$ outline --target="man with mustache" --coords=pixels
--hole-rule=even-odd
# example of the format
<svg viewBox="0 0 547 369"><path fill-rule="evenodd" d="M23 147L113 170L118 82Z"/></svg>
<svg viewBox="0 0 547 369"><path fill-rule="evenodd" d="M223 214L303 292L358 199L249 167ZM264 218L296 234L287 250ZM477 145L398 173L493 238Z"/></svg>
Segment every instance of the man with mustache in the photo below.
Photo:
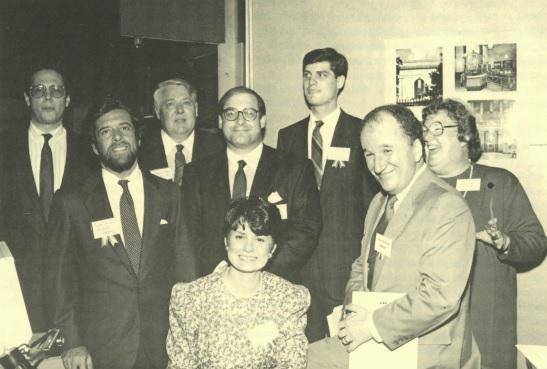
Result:
<svg viewBox="0 0 547 369"><path fill-rule="evenodd" d="M4 237L14 258L29 318L33 332L42 332L52 327L47 317L44 301L42 276L43 272L44 243L52 198L57 190L75 185L88 172L93 160L89 145L68 127L63 126L66 109L70 104L69 87L57 66L41 66L32 73L24 94L24 98L30 112L29 123L20 124L12 131L5 134L0 152L4 166L2 170L2 211L4 218Z"/></svg>
<svg viewBox="0 0 547 369"><path fill-rule="evenodd" d="M154 174L166 179L171 179L180 186L185 165L191 162L207 156L224 149L225 145L221 136L201 129L196 129L196 122L198 115L198 109L197 92L195 88L189 81L178 78L173 78L159 83L158 87L154 93L154 105L156 117L161 121L161 130L151 126L144 136L142 144L139 150L139 161L143 169L149 170Z"/></svg>
<svg viewBox="0 0 547 369"><path fill-rule="evenodd" d="M182 250L185 234L180 225L180 191L173 183L141 171L136 158L140 142L139 122L120 101L106 99L91 115L89 124L93 141L92 148L101 161L102 169L86 179L82 186L66 191L60 191L53 203L47 252L46 273L50 311L56 326L60 327L65 339L65 350L62 357L66 369L112 368L127 369L166 368L165 342L168 326L168 308L170 292L175 280L190 281L195 277L192 255Z"/></svg>

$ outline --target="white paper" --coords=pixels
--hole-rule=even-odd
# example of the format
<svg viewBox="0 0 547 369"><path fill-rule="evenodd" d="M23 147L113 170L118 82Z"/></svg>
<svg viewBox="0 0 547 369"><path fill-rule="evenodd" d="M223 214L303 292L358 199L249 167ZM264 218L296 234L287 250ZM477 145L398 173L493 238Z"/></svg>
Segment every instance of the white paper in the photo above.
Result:
<svg viewBox="0 0 547 369"><path fill-rule="evenodd" d="M93 234L95 239L104 238L120 234L121 236L122 228L120 222L114 218L109 218L111 219L106 219L92 222L92 228Z"/></svg>
<svg viewBox="0 0 547 369"><path fill-rule="evenodd" d="M1 303L0 326L0 352L8 351L10 349L29 342L32 332L29 321L13 258L5 242L0 241L0 299Z"/></svg>
<svg viewBox="0 0 547 369"><path fill-rule="evenodd" d="M389 257L391 256L392 242L393 242L390 238L383 235L379 233L376 234L375 246L375 250L379 253L384 256Z"/></svg>
<svg viewBox="0 0 547 369"><path fill-rule="evenodd" d="M162 168L151 170L150 173L161 178L168 180L172 180L173 178L173 174L172 170L168 167L164 167L166 168Z"/></svg>
<svg viewBox="0 0 547 369"><path fill-rule="evenodd" d="M344 147L330 147L330 148L327 153L327 160L345 161L349 161L350 155L350 148Z"/></svg>
<svg viewBox="0 0 547 369"><path fill-rule="evenodd" d="M456 185L456 189L463 192L468 191L480 191L481 179L482 178L473 178L471 179L458 179Z"/></svg>
<svg viewBox="0 0 547 369"><path fill-rule="evenodd" d="M533 345L523 345L517 344L516 346L518 350L522 353L525 358L529 361L538 369L547 369L547 346Z"/></svg>
<svg viewBox="0 0 547 369"><path fill-rule="evenodd" d="M288 219L288 217L287 204L280 204L276 205L280 214L281 219L284 220Z"/></svg>
<svg viewBox="0 0 547 369"><path fill-rule="evenodd" d="M392 351L391 351L382 343L371 340L360 346L349 355L349 369L363 369L363 363L381 363L378 368L369 366L370 369L395 368L400 369L417 369L418 359L418 340L417 338ZM352 297L352 303L364 307L371 312L403 296L405 294L397 293L367 292L360 291L354 291Z"/></svg>
<svg viewBox="0 0 547 369"><path fill-rule="evenodd" d="M275 204L284 200L282 198L277 191L275 191L270 194L267 199L269 203Z"/></svg>

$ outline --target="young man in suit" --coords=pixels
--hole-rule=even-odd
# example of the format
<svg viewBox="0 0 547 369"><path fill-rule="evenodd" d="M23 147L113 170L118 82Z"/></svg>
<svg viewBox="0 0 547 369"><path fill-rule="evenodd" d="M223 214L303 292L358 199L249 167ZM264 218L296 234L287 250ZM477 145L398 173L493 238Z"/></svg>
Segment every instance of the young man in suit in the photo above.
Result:
<svg viewBox="0 0 547 369"><path fill-rule="evenodd" d="M43 275L44 242L53 194L61 188L66 188L74 185L87 173L92 161L91 149L79 136L63 125L64 110L70 105L70 98L64 78L58 71L49 67L36 70L31 76L28 89L24 93L24 99L30 111L30 122L23 122L12 132L7 132L3 138L2 153L4 163L2 188L5 239L14 257L28 314L33 332L42 332L51 327L48 321L44 303L42 273Z"/></svg>
<svg viewBox="0 0 547 369"><path fill-rule="evenodd" d="M339 324L339 335L310 345L308 368L347 368L348 354L362 344L373 339L393 351L419 336L417 368L480 369L480 355L472 335L469 314L469 295L468 280L473 259L475 241L475 230L471 213L464 200L454 189L432 173L423 162L422 126L410 110L400 105L386 105L375 109L365 116L360 137L368 167L384 190L374 197L367 212L361 256L353 264L350 278L346 287L346 298L343 318ZM353 291L389 292L403 294L398 298L371 312L351 301Z"/></svg>
<svg viewBox="0 0 547 369"><path fill-rule="evenodd" d="M182 177L184 165L224 149L225 145L222 136L195 128L198 112L197 91L191 83L183 79L170 79L160 83L153 96L156 116L161 121L161 129L152 126L144 136L142 145L139 150L139 162L143 169L151 171L151 173L166 179L172 180L180 186L182 182Z"/></svg>
<svg viewBox="0 0 547 369"><path fill-rule="evenodd" d="M544 259L546 248L544 231L519 180L509 171L476 163L482 154L481 142L475 118L463 104L455 100L447 99L427 106L422 113L424 121L424 136L428 151L427 164L431 170L463 194L472 212L477 232L476 237L475 260L471 281L471 315L473 332L481 353L481 368L486 369L512 369L516 368L517 308L517 288L516 267L539 264ZM469 187L469 183L476 183L475 187Z"/></svg>
<svg viewBox="0 0 547 369"><path fill-rule="evenodd" d="M303 282L310 289L312 300L308 314L307 337L311 342L325 337L328 331L326 318L334 307L342 303L344 296L344 287L349 275L351 264L359 254L365 213L372 196L378 191L378 186L366 168L359 141L359 119L347 114L338 106L338 98L344 87L347 75L348 65L346 57L331 48L313 50L305 55L303 61L303 89L306 102L310 110L310 116L279 131L277 148L301 157L309 158L314 163L314 172L320 193L323 226L318 245L303 271Z"/></svg>
<svg viewBox="0 0 547 369"><path fill-rule="evenodd" d="M263 144L263 130L266 124L266 109L263 99L253 90L243 87L235 87L226 92L219 102L219 112L222 122L222 131L227 143L227 149L203 160L191 163L185 170L182 188L184 207L192 245L199 258L201 275L210 274L221 261L227 259L224 241L223 219L231 200L251 195L262 197L277 206L283 219L283 230L278 241L278 249L268 268L271 272L295 282L300 280L300 270L311 254L316 246L321 224L318 192L314 181L312 164L308 160L275 150Z"/></svg>
<svg viewBox="0 0 547 369"><path fill-rule="evenodd" d="M175 248L185 244L184 231L180 226L180 191L173 183L141 171L136 159L139 142L138 122L125 106L116 100L106 100L97 110L92 112L90 122L93 140L93 150L101 161L102 169L87 178L82 186L58 192L54 200L50 222L46 264L46 279L49 305L55 325L60 328L65 338L65 349L62 358L66 369L92 368L96 369L107 368L125 369L166 368L165 340L168 328L168 308L171 288L176 280L189 281L195 277L192 255ZM184 275L176 275L176 268L182 268Z"/></svg>

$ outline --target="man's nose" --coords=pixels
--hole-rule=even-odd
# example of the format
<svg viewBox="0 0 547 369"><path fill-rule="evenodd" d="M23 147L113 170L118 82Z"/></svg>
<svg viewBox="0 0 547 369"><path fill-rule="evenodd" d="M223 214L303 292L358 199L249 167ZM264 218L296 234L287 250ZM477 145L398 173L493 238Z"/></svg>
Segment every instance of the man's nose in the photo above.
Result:
<svg viewBox="0 0 547 369"><path fill-rule="evenodd" d="M374 163L374 170L376 174L378 174L382 173L386 166L386 159L380 156L376 156Z"/></svg>
<svg viewBox="0 0 547 369"><path fill-rule="evenodd" d="M176 105L176 111L179 113L183 113L184 111L184 107L182 103L180 103Z"/></svg>

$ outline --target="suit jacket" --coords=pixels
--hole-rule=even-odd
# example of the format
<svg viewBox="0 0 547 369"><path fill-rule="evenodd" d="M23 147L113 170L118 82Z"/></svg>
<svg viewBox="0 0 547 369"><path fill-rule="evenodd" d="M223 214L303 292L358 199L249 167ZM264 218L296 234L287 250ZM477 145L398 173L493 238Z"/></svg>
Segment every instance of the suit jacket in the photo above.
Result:
<svg viewBox="0 0 547 369"><path fill-rule="evenodd" d="M469 312L469 298L468 279L472 263L475 243L475 229L470 211L462 198L448 185L425 168L416 180L393 216L384 234L392 240L391 257L376 258L371 290L375 292L390 292L405 293L404 297L384 306L373 313L374 324L385 345L392 350L419 336L418 368L480 368L480 356L471 332ZM351 299L352 291L366 291L368 268L367 260L374 230L385 208L386 196L380 193L373 199L366 217L362 253L352 266L351 276L346 288L347 298Z"/></svg>
<svg viewBox="0 0 547 369"><path fill-rule="evenodd" d="M2 174L5 182L2 186L6 241L14 257L31 325L34 332L41 332L50 328L43 300L43 286L42 282L44 241L46 237L47 225L41 206L33 175L29 153L28 134L28 129L21 129L6 136L2 155L12 160L5 160L5 170ZM67 129L67 154L61 189L68 188L78 184L81 179L90 173L90 168L97 163L92 157L91 146L73 132Z"/></svg>
<svg viewBox="0 0 547 369"><path fill-rule="evenodd" d="M320 236L318 246L306 266L304 273L305 284L315 290L323 291L332 299L341 303L344 297L344 287L348 279L352 262L359 256L365 213L372 197L379 189L378 185L366 167L360 143L359 119L349 115L342 110L332 138L331 146L350 148L350 158L344 167L335 167L333 160L326 160L320 191L321 210L323 215L322 222L323 226ZM278 136L278 149L289 152L299 157L308 158L308 128L309 116L299 122L280 130Z"/></svg>
<svg viewBox="0 0 547 369"><path fill-rule="evenodd" d="M60 327L65 338L65 349L84 345L89 351L95 368L110 368L123 369L132 367L139 349L146 350L147 356L160 368L165 368L166 362L165 342L168 326L168 306L171 289L176 279L175 271L176 245L183 236L183 230L180 226L180 191L174 184L143 172L144 196L144 217L140 266L138 273L133 270L121 238L116 235L116 244L104 244L101 239L95 239L91 228L92 222L113 218L105 186L100 173L89 177L81 187L55 194L50 223L50 233L48 238L46 279L50 310L56 326ZM186 282L193 279L191 263L187 271Z"/></svg>
<svg viewBox="0 0 547 369"><path fill-rule="evenodd" d="M163 143L161 136L161 129L154 127L147 132L144 136L139 151L139 163L142 169L149 171L151 170L165 168L168 166ZM194 132L195 136L192 151L192 161L199 160L217 152L222 151L225 147L224 139L220 135L197 129Z"/></svg>
<svg viewBox="0 0 547 369"><path fill-rule="evenodd" d="M309 160L300 160L286 153L264 146L250 191L250 196L260 196L266 199L274 192L278 193L287 207L288 219L282 221L282 228L277 240L278 248L267 269L291 281L298 281L301 267L316 247L321 225L319 198L315 182L312 165ZM231 201L228 174L228 163L226 150L197 162L193 162L185 169L182 186L184 207L192 246L198 256L201 268L199 273L203 276L211 273L218 263L226 258L224 241L224 217Z"/></svg>

